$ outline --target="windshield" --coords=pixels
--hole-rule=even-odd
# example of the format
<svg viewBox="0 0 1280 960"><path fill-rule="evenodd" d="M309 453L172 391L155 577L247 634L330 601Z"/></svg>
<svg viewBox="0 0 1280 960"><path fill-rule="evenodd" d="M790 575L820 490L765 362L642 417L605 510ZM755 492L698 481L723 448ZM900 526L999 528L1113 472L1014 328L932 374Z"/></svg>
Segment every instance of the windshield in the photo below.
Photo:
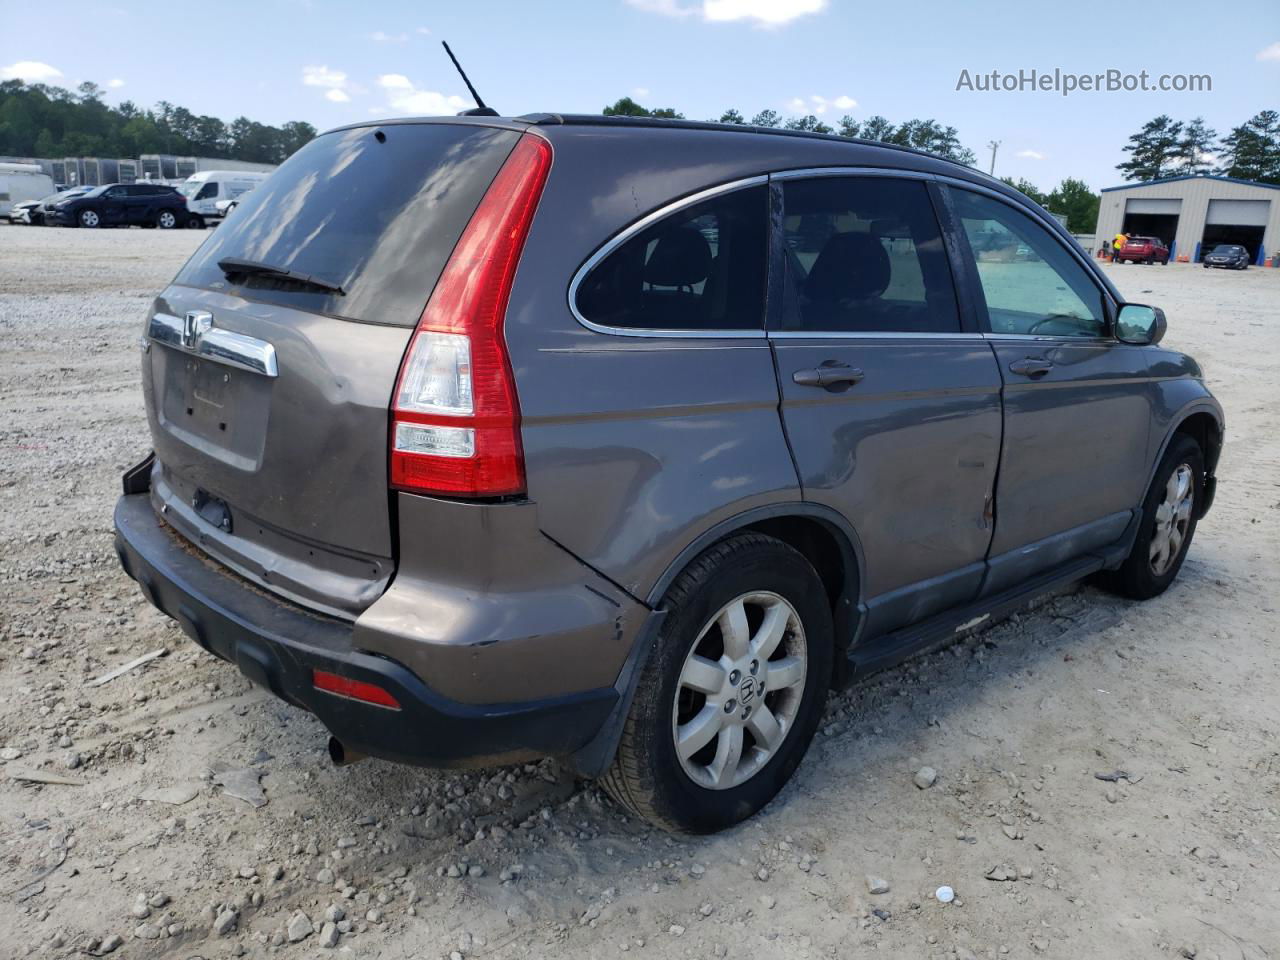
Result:
<svg viewBox="0 0 1280 960"><path fill-rule="evenodd" d="M208 181L192 181L188 180L177 187L178 192L188 199L193 198L196 194L204 185Z"/></svg>
<svg viewBox="0 0 1280 960"><path fill-rule="evenodd" d="M316 138L288 159L269 179L239 198L235 214L210 237L175 278L177 284L233 293L247 298L350 319L409 326L416 323L443 266L480 200L519 135L514 131L475 124L409 123L341 130ZM218 266L224 260L246 261L272 268L278 273L233 271L229 276ZM343 293L281 280L278 270L319 278Z"/></svg>
<svg viewBox="0 0 1280 960"><path fill-rule="evenodd" d="M1227 255L1234 254L1242 250L1242 247L1231 245L1218 245L1212 253L1220 255Z"/></svg>

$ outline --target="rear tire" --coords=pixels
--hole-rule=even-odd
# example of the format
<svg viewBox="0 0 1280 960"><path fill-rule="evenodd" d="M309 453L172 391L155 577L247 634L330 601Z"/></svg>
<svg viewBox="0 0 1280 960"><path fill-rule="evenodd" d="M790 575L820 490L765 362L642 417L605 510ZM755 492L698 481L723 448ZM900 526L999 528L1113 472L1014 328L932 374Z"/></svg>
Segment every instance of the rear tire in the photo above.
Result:
<svg viewBox="0 0 1280 960"><path fill-rule="evenodd" d="M822 715L832 669L833 631L830 604L817 573L803 555L785 543L762 534L748 533L731 537L705 550L675 581L663 601L667 616L642 671L613 765L601 783L613 798L633 814L671 831L711 833L748 818L767 804L787 782L808 748Z"/></svg>
<svg viewBox="0 0 1280 960"><path fill-rule="evenodd" d="M164 209L159 212L155 218L155 224L159 229L168 230L176 228L179 224L177 216L172 210Z"/></svg>
<svg viewBox="0 0 1280 960"><path fill-rule="evenodd" d="M1203 454L1198 444L1184 433L1174 437L1162 458L1144 502L1141 526L1130 553L1121 567L1104 577L1103 585L1114 592L1138 600L1150 599L1164 592L1177 576L1193 538L1203 494L1204 474Z"/></svg>

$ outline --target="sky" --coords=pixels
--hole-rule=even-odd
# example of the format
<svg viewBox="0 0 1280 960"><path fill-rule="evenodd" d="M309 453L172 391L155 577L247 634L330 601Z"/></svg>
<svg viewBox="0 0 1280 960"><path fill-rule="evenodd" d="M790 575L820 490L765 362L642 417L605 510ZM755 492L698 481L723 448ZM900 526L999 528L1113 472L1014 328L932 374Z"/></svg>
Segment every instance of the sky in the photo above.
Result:
<svg viewBox="0 0 1280 960"><path fill-rule="evenodd" d="M673 106L691 119L711 119L733 106L748 117L767 107L787 116L811 113L832 124L840 117L932 118L955 127L986 170L997 140L995 171L1049 189L1065 177L1083 178L1094 189L1122 182L1116 167L1128 136L1158 113L1186 120L1200 115L1221 134L1263 109L1280 109L1280 3L1258 0L1220 10L1202 0L1087 4L937 0L574 0L338 3L327 0L232 0L158 13L154 3L63 1L54 30L41 4L6 4L6 51L0 55L0 76L72 87L87 79L102 85L111 104L127 99L145 107L164 100L228 120L240 115L272 125L302 119L321 129L376 117L452 113L473 104L439 43L448 40L484 99L502 113L593 112L625 95L649 106ZM1161 75L1209 75L1212 90L1124 92L982 91L980 76L1056 70L1078 75L1148 72L1153 85Z"/></svg>

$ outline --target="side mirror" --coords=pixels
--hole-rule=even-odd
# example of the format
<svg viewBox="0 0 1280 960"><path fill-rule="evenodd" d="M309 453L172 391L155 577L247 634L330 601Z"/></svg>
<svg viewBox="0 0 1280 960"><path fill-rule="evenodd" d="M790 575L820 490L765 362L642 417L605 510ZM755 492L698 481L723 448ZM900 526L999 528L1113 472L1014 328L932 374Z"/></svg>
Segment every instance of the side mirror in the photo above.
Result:
<svg viewBox="0 0 1280 960"><path fill-rule="evenodd" d="M1118 314L1115 327L1117 339L1125 343L1137 345L1151 345L1159 343L1167 331L1167 322L1164 312L1160 308L1131 303L1122 305Z"/></svg>

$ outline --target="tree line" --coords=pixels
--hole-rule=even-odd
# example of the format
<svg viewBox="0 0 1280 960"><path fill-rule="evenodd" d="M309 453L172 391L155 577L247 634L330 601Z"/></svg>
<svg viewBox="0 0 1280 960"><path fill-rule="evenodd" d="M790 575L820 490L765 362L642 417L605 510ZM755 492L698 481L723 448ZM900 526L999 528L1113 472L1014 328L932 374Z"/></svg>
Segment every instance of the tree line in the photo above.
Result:
<svg viewBox="0 0 1280 960"><path fill-rule="evenodd" d="M103 90L93 82L81 83L75 91L41 84L26 84L18 79L0 83L0 155L44 158L83 156L128 158L148 154L196 155L277 164L317 135L315 126L297 120L276 128L241 116L228 123L216 117L197 114L164 100L144 110L128 99L113 107L103 102Z"/></svg>
<svg viewBox="0 0 1280 960"><path fill-rule="evenodd" d="M1188 121L1176 121L1167 115L1156 116L1130 137L1123 150L1130 156L1116 167L1129 179L1144 182L1177 175L1214 174L1280 185L1280 112L1265 109L1221 137L1200 116Z"/></svg>
<svg viewBox="0 0 1280 960"><path fill-rule="evenodd" d="M776 110L765 109L748 119L739 110L730 108L711 122L717 122L804 131L877 141L918 149L970 166L977 161L974 152L961 144L955 127L942 125L933 119L913 119L896 125L882 116L873 116L861 122L847 115L841 117L833 127L812 114L785 120ZM602 109L605 116L646 116L669 119L685 119L683 114L670 107L651 109L644 107L628 96Z"/></svg>

